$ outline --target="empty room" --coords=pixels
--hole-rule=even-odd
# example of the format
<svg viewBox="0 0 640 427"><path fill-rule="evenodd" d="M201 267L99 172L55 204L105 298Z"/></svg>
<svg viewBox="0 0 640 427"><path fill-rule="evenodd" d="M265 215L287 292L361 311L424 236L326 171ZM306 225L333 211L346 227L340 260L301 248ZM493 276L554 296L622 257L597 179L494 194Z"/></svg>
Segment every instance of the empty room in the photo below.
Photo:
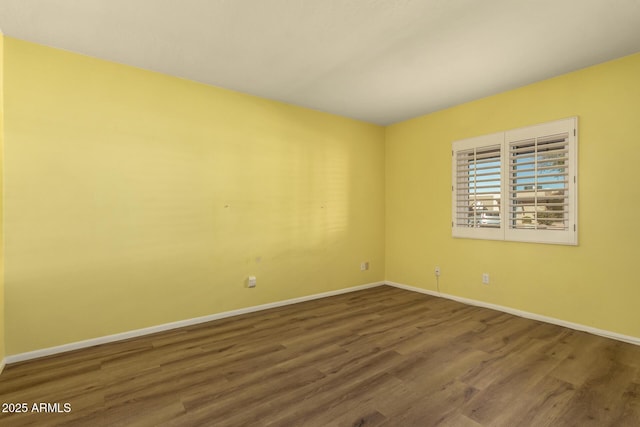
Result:
<svg viewBox="0 0 640 427"><path fill-rule="evenodd" d="M640 236L640 179L635 175L640 159L640 0L511 1L507 0L182 0L0 0L0 231L0 426L148 426L640 426L640 279L636 269Z"/></svg>

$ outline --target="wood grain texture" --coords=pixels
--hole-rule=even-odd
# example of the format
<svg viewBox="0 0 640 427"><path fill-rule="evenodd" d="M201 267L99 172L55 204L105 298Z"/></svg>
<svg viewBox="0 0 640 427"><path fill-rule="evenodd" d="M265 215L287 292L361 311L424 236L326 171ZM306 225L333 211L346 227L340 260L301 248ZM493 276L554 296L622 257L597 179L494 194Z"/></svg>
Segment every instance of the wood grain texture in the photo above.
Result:
<svg viewBox="0 0 640 427"><path fill-rule="evenodd" d="M0 413L0 424L12 426L32 425L105 426L124 425L219 426L640 426L640 347L504 313L385 286L221 320L7 366L0 378L0 401L4 403L56 403L72 405L69 413Z"/></svg>

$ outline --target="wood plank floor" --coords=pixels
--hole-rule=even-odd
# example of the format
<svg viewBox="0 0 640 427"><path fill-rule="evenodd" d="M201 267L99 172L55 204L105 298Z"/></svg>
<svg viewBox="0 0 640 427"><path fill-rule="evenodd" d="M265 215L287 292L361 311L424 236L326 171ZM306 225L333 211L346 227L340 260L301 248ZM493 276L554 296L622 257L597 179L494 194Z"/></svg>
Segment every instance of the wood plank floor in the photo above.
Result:
<svg viewBox="0 0 640 427"><path fill-rule="evenodd" d="M28 403L29 413L0 413L0 426L42 425L297 426L640 426L640 347L510 315L390 287L381 287L236 317L8 366L0 377L0 403ZM71 413L30 412L34 403L42 403L70 403Z"/></svg>

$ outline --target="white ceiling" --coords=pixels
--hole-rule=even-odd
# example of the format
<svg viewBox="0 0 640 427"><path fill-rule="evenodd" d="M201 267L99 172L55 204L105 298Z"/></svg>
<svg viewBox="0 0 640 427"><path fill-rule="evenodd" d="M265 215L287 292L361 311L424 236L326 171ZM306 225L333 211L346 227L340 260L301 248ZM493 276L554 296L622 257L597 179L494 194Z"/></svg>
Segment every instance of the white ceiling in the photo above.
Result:
<svg viewBox="0 0 640 427"><path fill-rule="evenodd" d="M5 35L285 102L384 125L389 124L640 51L640 0L0 0L0 27Z"/></svg>

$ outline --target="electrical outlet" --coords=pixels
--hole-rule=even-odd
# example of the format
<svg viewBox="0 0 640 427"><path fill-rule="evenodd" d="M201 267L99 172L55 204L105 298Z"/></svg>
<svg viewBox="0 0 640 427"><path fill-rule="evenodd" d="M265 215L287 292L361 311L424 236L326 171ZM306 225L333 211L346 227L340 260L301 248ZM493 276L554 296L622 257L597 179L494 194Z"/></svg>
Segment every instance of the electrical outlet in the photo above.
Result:
<svg viewBox="0 0 640 427"><path fill-rule="evenodd" d="M482 283L485 284L489 284L490 280L490 277L488 273L483 273L482 276Z"/></svg>
<svg viewBox="0 0 640 427"><path fill-rule="evenodd" d="M363 271L369 270L369 263L368 261L366 262L362 262L360 265L360 270Z"/></svg>
<svg viewBox="0 0 640 427"><path fill-rule="evenodd" d="M439 277L441 273L440 268L439 266L436 266L434 272L435 272L435 276L438 277Z"/></svg>
<svg viewBox="0 0 640 427"><path fill-rule="evenodd" d="M256 277L254 276L249 276L247 282L247 287L250 288L255 288L256 286Z"/></svg>

